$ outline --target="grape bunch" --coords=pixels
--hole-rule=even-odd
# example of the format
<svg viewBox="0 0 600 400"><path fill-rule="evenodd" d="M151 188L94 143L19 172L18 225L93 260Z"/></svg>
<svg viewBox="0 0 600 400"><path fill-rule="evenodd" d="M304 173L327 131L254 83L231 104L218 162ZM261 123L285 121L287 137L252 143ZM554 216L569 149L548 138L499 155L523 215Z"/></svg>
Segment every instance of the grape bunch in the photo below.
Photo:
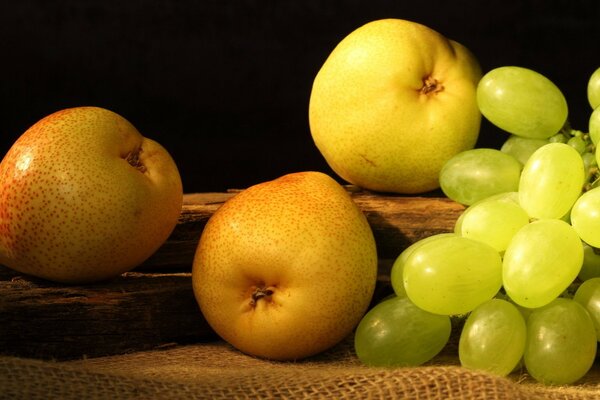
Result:
<svg viewBox="0 0 600 400"><path fill-rule="evenodd" d="M456 223L453 232L431 236L412 244L399 255L392 267L390 280L395 293L373 307L363 318L356 329L354 344L357 356L365 364L379 366L416 366L431 360L446 346L452 334L452 323L459 320L458 357L462 366L504 376L523 368L537 381L547 384L571 384L583 378L593 365L600 336L600 126L600 67L590 76L587 96L592 109L587 131L573 129L569 124L567 103L560 89L542 74L527 68L508 66L494 69L483 76L477 88L477 100L482 115L509 135L500 149L478 148L459 153L445 164L440 174L440 186L446 196L466 206Z"/></svg>

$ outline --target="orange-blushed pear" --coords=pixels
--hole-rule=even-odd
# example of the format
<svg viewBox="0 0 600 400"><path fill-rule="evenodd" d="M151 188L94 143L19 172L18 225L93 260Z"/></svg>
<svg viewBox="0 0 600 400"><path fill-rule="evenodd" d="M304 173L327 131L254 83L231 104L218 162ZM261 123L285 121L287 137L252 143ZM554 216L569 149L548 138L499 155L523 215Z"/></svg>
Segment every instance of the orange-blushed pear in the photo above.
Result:
<svg viewBox="0 0 600 400"><path fill-rule="evenodd" d="M377 256L375 240L367 219L344 188L332 178L324 173L309 171L293 173L252 186L231 198L213 214L202 233L193 263L192 277L194 292L202 313L212 328L225 340L244 353L264 358L279 360L299 359L322 352L348 337L368 308L374 291L377 274Z"/></svg>
<svg viewBox="0 0 600 400"><path fill-rule="evenodd" d="M112 111L97 107L75 107L58 111L38 121L19 137L6 154L0 165L0 263L17 271L53 281L65 283L85 283L109 279L134 268L155 252L168 237L176 225L181 211L183 193L181 180L177 166L167 150L155 141L145 137L126 119Z"/></svg>

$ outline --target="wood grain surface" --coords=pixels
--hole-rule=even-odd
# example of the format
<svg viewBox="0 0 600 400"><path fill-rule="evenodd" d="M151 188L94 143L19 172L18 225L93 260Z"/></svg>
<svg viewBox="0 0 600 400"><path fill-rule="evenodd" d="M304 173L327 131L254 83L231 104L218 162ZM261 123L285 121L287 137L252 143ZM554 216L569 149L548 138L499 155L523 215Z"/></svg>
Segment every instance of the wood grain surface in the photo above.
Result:
<svg viewBox="0 0 600 400"><path fill-rule="evenodd" d="M217 338L202 316L193 295L191 280L191 263L203 228L210 217L227 199L235 195L237 191L224 193L186 194L179 222L170 237L158 251L137 269L110 281L88 285L66 286L23 275L0 265L0 354L34 358L63 360L117 354L183 343L211 340ZM450 231L464 207L447 199L435 197L414 197L374 194L349 188L352 197L365 214L373 230L378 248L380 268L374 302L391 292L389 273L393 261L402 250L413 242L431 235Z"/></svg>

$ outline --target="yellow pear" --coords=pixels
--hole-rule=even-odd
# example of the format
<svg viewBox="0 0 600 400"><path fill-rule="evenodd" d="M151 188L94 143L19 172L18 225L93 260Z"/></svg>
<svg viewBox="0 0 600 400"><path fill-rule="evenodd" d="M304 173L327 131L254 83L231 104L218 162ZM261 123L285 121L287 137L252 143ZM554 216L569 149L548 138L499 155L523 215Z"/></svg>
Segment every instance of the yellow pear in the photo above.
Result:
<svg viewBox="0 0 600 400"><path fill-rule="evenodd" d="M108 110L95 107L77 107L59 111L40 120L17 139L0 164L0 263L21 272L54 281L68 283L83 283L107 279L132 269L151 255L167 238L175 226L181 211L183 191L178 169L167 151L155 141L145 138L124 118Z"/></svg>
<svg viewBox="0 0 600 400"><path fill-rule="evenodd" d="M370 22L353 31L336 46L315 77L309 102L309 117L311 133L317 147L333 170L341 177L349 182L374 191L410 194L425 192L439 187L438 176L443 164L454 155L475 145L479 132L481 117L476 100L476 86L482 74L477 60L464 46L421 24L399 19L384 19Z"/></svg>
<svg viewBox="0 0 600 400"><path fill-rule="evenodd" d="M374 237L366 218L343 187L327 175L319 172L297 172L250 187L229 200L215 212L204 229L194 258L192 276L194 293L204 316L213 329L225 340L244 353L269 359L284 360L300 359L324 351L349 335L366 311L373 294L377 272L377 257Z"/></svg>

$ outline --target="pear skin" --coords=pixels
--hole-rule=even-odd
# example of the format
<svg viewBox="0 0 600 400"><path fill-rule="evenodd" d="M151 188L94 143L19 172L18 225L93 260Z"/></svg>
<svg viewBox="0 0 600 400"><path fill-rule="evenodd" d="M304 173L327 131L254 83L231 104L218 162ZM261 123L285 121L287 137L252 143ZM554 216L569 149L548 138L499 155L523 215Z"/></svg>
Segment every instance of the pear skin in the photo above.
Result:
<svg viewBox="0 0 600 400"><path fill-rule="evenodd" d="M109 279L134 268L151 255L168 237L177 223L181 210L183 194L181 179L174 161L165 149L155 141L143 137L132 124L114 112L99 107L77 107L59 111L40 120L17 139L0 164L0 263L23 273L62 283L85 283Z"/></svg>
<svg viewBox="0 0 600 400"><path fill-rule="evenodd" d="M399 19L384 19L369 22L350 33L333 49L314 79L309 104L309 118L311 134L316 146L332 169L344 180L372 191L411 194L423 193L439 187L439 172L446 161L459 152L473 148L478 137L481 119L476 99L476 88L481 75L481 69L476 59L466 47L421 24Z"/></svg>
<svg viewBox="0 0 600 400"><path fill-rule="evenodd" d="M250 187L230 199L216 211L203 230L193 263L192 279L194 292L203 315L214 330L225 340L244 353L268 359L283 360L301 359L328 349L349 335L367 310L374 291L377 275L377 255L374 237L366 218L343 187L328 175L318 172L297 172Z"/></svg>

